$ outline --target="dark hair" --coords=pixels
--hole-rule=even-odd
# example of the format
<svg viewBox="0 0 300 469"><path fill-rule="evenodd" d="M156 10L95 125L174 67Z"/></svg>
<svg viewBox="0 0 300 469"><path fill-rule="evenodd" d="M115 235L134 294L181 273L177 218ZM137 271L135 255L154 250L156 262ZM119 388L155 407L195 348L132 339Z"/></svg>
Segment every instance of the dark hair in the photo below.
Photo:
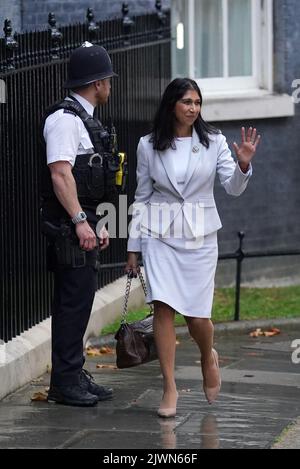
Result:
<svg viewBox="0 0 300 469"><path fill-rule="evenodd" d="M174 109L177 101L181 99L188 90L195 90L198 94L200 98L200 103L202 106L202 94L197 84L194 80L187 78L175 78L166 88L162 97L160 104L153 121L151 141L155 150L163 151L169 148L176 148L174 141L175 137L174 133L175 129L175 116ZM200 113L193 125L199 137L200 142L207 148L209 147L209 134L216 134L220 132L217 129L204 121Z"/></svg>

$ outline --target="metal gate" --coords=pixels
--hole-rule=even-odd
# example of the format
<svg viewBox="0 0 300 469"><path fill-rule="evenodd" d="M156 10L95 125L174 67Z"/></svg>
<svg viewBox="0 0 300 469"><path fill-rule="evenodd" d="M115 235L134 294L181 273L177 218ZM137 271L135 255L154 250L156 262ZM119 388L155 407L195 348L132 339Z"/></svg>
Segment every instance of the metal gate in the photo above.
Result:
<svg viewBox="0 0 300 469"><path fill-rule="evenodd" d="M71 51L87 40L104 46L110 53L115 71L119 74L119 78L113 79L111 99L100 117L105 123L111 115L119 136L119 147L127 152L129 161L128 202L132 202L135 186L135 151L139 137L147 132L159 99L163 90L170 79L170 15L161 11L160 2L157 2L157 13L130 18L127 6L123 5L123 18L96 23L92 11L88 10L86 23L57 28L54 14L49 13L49 30L13 35L11 22L6 19L4 27L5 37L0 39L0 76L1 82L0 129L0 211L1 215L0 232L0 339L7 341L49 316L52 291L52 276L45 271L45 241L40 234L39 219L39 177L42 160L39 151L39 123L45 108L64 96L62 85L66 77L66 63ZM103 264L122 262L126 257L126 239L115 239L108 250L103 255ZM104 286L123 274L123 269L102 269L99 278L99 287Z"/></svg>

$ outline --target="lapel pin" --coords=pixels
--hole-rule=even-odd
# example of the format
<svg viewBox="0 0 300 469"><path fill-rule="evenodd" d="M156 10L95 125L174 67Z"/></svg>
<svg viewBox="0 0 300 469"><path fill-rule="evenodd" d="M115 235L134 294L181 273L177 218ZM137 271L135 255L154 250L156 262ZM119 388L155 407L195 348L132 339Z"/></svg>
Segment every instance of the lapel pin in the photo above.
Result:
<svg viewBox="0 0 300 469"><path fill-rule="evenodd" d="M200 152L199 151L199 147L197 146L193 146L192 151L194 153Z"/></svg>

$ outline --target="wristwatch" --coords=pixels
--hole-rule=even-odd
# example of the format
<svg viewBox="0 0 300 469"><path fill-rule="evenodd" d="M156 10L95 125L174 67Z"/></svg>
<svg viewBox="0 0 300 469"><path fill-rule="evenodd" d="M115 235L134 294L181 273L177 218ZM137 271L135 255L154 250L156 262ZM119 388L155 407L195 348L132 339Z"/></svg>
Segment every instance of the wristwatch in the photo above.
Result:
<svg viewBox="0 0 300 469"><path fill-rule="evenodd" d="M81 211L79 212L72 218L72 222L75 224L82 223L87 220L87 216L85 212Z"/></svg>

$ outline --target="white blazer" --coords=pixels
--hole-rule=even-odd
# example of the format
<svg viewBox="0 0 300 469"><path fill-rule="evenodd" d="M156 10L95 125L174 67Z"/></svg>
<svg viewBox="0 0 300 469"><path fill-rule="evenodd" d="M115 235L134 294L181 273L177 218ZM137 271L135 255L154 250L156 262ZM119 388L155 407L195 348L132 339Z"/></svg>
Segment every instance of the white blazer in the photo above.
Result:
<svg viewBox="0 0 300 469"><path fill-rule="evenodd" d="M197 238L219 230L222 226L215 202L213 193L215 177L217 172L221 183L229 195L238 196L245 190L252 172L251 164L247 173L243 173L238 165L234 160L228 147L225 137L221 134L209 135L210 144L208 149L200 143L198 135L194 128L192 136L191 152L186 173L185 183L178 185L176 180L171 153L154 150L150 139L151 135L146 135L140 139L137 150L137 185L133 207L132 218L129 230L128 251L141 252L141 237L143 233L155 237L163 237L166 243L175 221L177 225L187 224L193 237Z"/></svg>

